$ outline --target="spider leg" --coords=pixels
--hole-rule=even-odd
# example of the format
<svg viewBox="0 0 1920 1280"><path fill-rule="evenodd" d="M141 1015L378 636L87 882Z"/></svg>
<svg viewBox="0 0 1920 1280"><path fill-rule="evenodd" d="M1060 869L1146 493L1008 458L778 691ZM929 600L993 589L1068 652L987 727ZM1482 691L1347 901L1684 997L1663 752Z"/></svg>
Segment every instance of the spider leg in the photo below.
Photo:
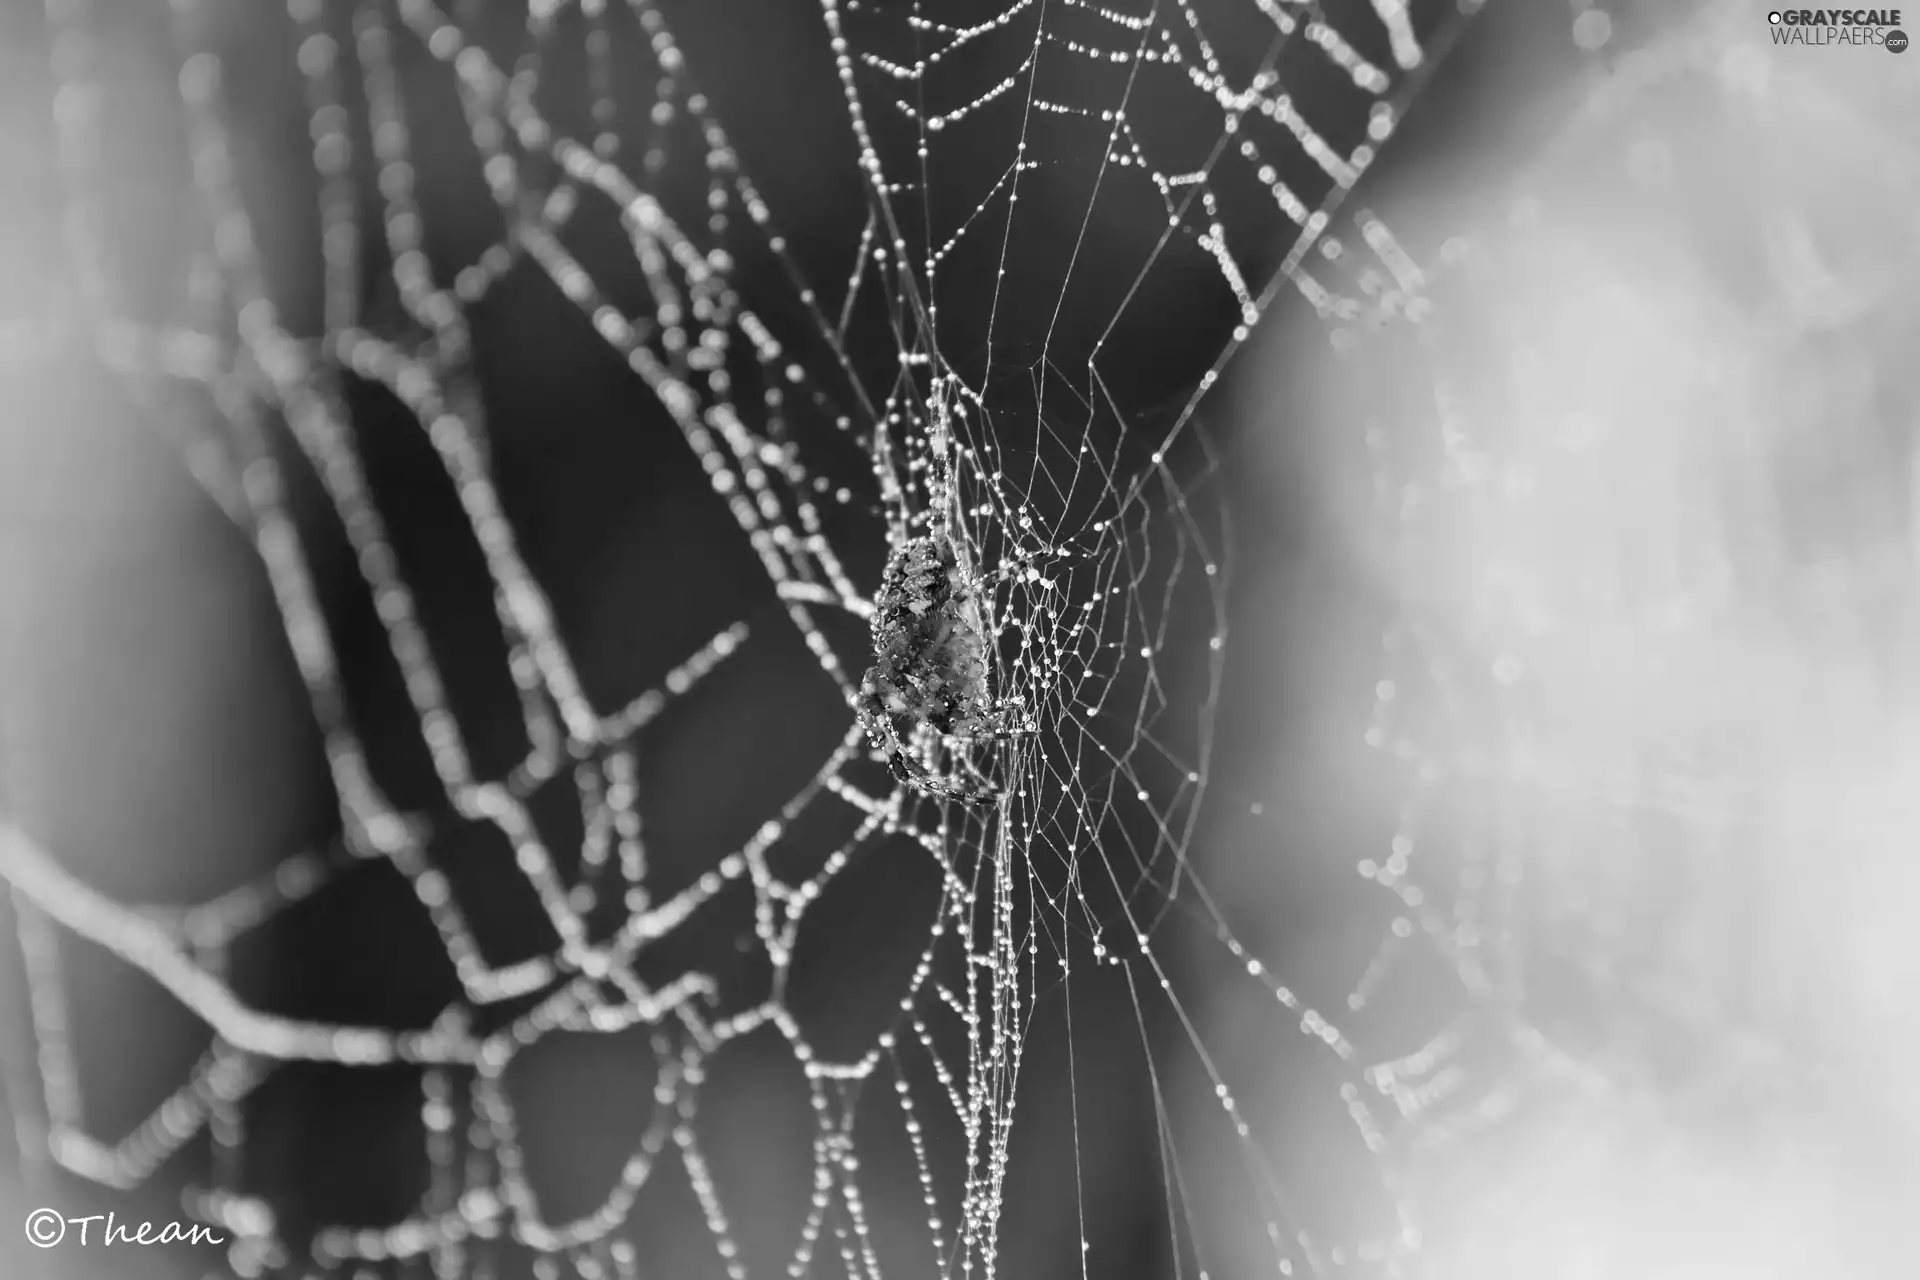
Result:
<svg viewBox="0 0 1920 1280"><path fill-rule="evenodd" d="M972 776L935 772L918 752L899 736L888 721L886 729L886 761L891 775L901 784L922 793L969 804L989 799L1000 793L1001 789L966 766ZM963 732L937 734L938 740L950 747L952 738L971 739L974 735Z"/></svg>
<svg viewBox="0 0 1920 1280"><path fill-rule="evenodd" d="M981 782L951 778L935 774L901 748L890 754L888 759L889 773L901 784L915 790L960 802L968 803L988 798L994 794L994 789Z"/></svg>

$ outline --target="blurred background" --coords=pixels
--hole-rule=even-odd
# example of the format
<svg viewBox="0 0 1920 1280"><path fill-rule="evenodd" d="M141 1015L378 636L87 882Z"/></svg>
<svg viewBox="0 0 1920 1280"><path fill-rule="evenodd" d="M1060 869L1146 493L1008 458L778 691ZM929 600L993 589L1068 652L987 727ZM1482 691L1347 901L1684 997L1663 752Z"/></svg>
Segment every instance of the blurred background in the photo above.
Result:
<svg viewBox="0 0 1920 1280"><path fill-rule="evenodd" d="M1423 18L1458 41L1335 226L1348 252L1305 269L1370 301L1344 317L1282 292L1171 461L1181 493L1232 516L1224 670L1208 691L1197 604L1163 665L1169 697L1217 710L1208 792L1191 814L1185 910L1153 911L1155 961L1097 966L1089 936L1040 930L995 1255L1004 1275L1139 1275L1367 1274L1486 1278L1903 1277L1918 1265L1900 1211L1920 1201L1920 1115L1902 1071L1920 1048L1915 684L1920 404L1900 372L1915 346L1920 63L1876 47L1776 48L1758 6L1540 4ZM443 1194L423 1150L497 1142L431 1070L261 1060L221 1051L119 916L99 927L125 954L76 936L96 899L129 906L258 1011L334 1024L426 1028L459 996L463 974L409 877L348 847L324 735L217 430L221 407L189 378L125 377L91 307L109 278L118 314L160 324L207 288L180 270L198 226L174 21L163 7L96 2L0 10L0 334L0 799L14 909L0 918L6 1104L21 1155L5 1204L222 1221L236 1248L34 1249L0 1223L0 1271L68 1277L332 1272L301 1243L322 1225L380 1228L420 1211L493 1219ZM560 289L510 268L467 311L492 475L595 708L619 708L706 652L633 756L653 903L702 882L832 755L849 718L674 424ZM680 1052L644 1023L608 1033L550 1032L516 1055L502 1085L545 1222L592 1215L641 1150L661 1152L616 1240L556 1255L578 1275L945 1274L970 1144L929 1055L830 1103L771 1024L703 1060L696 1117L654 1100ZM820 9L740 1L658 7L698 85L660 89L682 112L619 158L677 211L711 191L688 94L701 94L810 279L841 281L861 242L867 199ZM398 401L366 377L345 391L356 458L483 778L524 750L489 578L460 491ZM237 179L275 302L297 336L329 331L310 81L287 13L188 5L190 41L221 53ZM784 1002L825 1057L857 1057L886 1026L939 916L935 865L894 834L840 870L803 936ZM432 749L327 480L265 423L371 774L400 811L442 809ZM1119 351L1137 375L1084 439L1137 469L1235 325L1233 305L1200 254L1153 279ZM433 265L479 259L495 213L445 68L402 38L395 57ZM431 848L488 959L518 962L550 944L515 850L488 824L444 812ZM1037 332L972 330L983 278L952 285L956 369L1034 372L1033 417L994 419L1010 450L1062 412L1049 386L1121 304L1097 292ZM733 880L707 916L647 948L644 981L711 974L722 1011L749 1007L770 982L751 895ZM1097 261L1054 275L1090 196L1065 187L1009 273L1008 309L1045 315ZM809 1246L827 1111L846 1108L873 1252L831 1226ZM86 129L93 171L62 161L54 102L70 20L112 102ZM580 216L566 245L630 313L653 287L616 220ZM535 1250L429 1248L358 1274L525 1274ZM877 582L884 524L861 499L822 510L857 582ZM852 328L849 373L818 349L798 356L838 396L896 355L885 328ZM110 259L75 261L65 198L92 183ZM739 291L781 322L782 262L742 255ZM815 866L846 841L852 822L794 826L795 865ZM1120 256L1161 234L1122 206L1094 251ZM593 68L559 53L541 69L557 116ZM1090 868L1131 857L1132 817L1080 849ZM809 465L857 488L860 458L825 444ZM229 939L190 906L219 901L246 927ZM383 182L369 163L353 182L377 223ZM528 16L501 12L473 24L507 42ZM369 286L370 328L405 312ZM538 811L578 845L582 818ZM926 1204L915 1144L939 1171ZM902 1128L894 1080L921 1110Z"/></svg>
<svg viewBox="0 0 1920 1280"><path fill-rule="evenodd" d="M1350 988L1348 1033L1395 1025L1420 1048L1391 1067L1402 1106L1429 1115L1402 1187L1425 1230L1424 1274L1451 1277L1897 1276L1915 1266L1902 1211L1916 1190L1915 1111L1898 1068L1916 1045L1913 810L1916 399L1899 370L1915 339L1913 185L1912 69L1899 55L1795 57L1769 45L1758 8L1732 5L1663 18L1643 41L1621 20L1586 75L1546 88L1533 108L1482 111L1465 152L1440 147L1394 172L1376 206L1431 273L1429 314L1405 332L1337 335L1338 356L1279 327L1244 395L1288 523L1311 530L1244 605L1299 658L1268 669L1291 713L1272 720L1277 803L1244 825L1213 870L1240 903L1327 958L1330 991ZM1361 899L1376 918L1364 942L1341 937L1324 904ZM1375 716L1357 733L1350 690L1377 677ZM1475 989L1516 1017L1453 1014Z"/></svg>

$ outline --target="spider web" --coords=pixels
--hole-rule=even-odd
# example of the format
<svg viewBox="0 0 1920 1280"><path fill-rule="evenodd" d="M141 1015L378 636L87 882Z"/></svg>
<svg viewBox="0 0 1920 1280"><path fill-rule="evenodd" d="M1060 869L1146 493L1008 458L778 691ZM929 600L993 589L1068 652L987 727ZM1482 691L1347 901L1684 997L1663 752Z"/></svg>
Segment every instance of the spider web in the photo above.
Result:
<svg viewBox="0 0 1920 1280"><path fill-rule="evenodd" d="M212 1171L185 1204L232 1235L235 1271L389 1263L476 1275L530 1252L540 1274L635 1275L650 1262L636 1223L671 1169L726 1274L747 1275L740 1212L713 1171L702 1088L727 1046L770 1035L801 1070L810 1120L805 1205L780 1256L791 1274L992 1273L1001 1248L1022 1057L1042 1010L1066 1010L1087 972L1116 971L1133 1007L1156 1107L1164 1101L1149 1012L1206 1080L1271 1261L1283 1273L1400 1257L1418 1238L1404 1221L1331 1250L1313 1234L1191 1018L1165 924L1194 921L1314 1044L1375 1160L1389 1145L1352 1043L1240 943L1191 868L1226 640L1228 542L1197 409L1268 304L1290 287L1330 318L1376 310L1326 284L1351 262L1331 221L1463 18L1452 5L1019 1L1003 6L822 4L867 216L830 283L788 238L701 87L666 12L649 4L395 4L143 7L60 0L47 9L76 332L173 440L205 493L254 546L309 703L337 810L337 835L191 907L144 907L88 883L17 826L0 835L29 989L35 1062L9 1093L42 1104L29 1144L86 1180L134 1188L203 1139ZM544 438L511 428L489 365L508 364L536 298L560 299L643 392L624 425L691 460L752 572L758 604L718 618L676 610L619 672L581 657L581 616L542 556L542 513L519 477ZM946 805L888 777L852 713L882 561L945 509L961 564L984 581L995 692L1026 708L1036 732L989 745L992 803ZM319 1220L251 1168L257 1098L298 1068L407 1076L421 1168L418 1196L399 1219ZM249 946L312 904L394 871L445 959L445 998L418 1021L306 1017L250 995ZM826 738L782 797L730 848L676 851L653 761L693 756L704 696L759 667L788 679L799 653ZM88 1124L62 967L81 942L139 969L213 1032L184 1084L127 1133L100 1138ZM548 1044L572 1038L622 1042L645 1064L630 1086L652 1106L603 1193L575 1213L550 1205L517 1073ZM922 867L934 900L877 1024L851 1036L820 1012L803 963L839 888L866 867ZM245 55L260 40L292 51L312 171L278 186L272 90L287 68ZM924 1215L903 1244L858 1153L888 1127ZM1161 1160L1178 1266L1208 1256L1170 1121L1160 1116ZM410 541L412 503L441 502L468 576ZM187 183L116 134L139 118L174 120ZM1416 284L1381 223L1356 223L1400 291ZM1162 318L1175 295L1197 292L1210 319L1171 336ZM278 264L304 253L303 228L321 248L316 288ZM698 940L737 936L751 955L707 956ZM284 191L312 189L317 214L286 214ZM1142 376L1143 351L1171 365L1159 382Z"/></svg>

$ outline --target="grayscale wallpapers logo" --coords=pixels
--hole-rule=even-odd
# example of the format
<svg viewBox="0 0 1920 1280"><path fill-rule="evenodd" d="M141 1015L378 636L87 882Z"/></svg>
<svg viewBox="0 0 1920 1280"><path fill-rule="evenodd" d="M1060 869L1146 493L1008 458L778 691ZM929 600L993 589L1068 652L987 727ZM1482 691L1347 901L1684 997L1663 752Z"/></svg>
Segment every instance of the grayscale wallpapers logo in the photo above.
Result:
<svg viewBox="0 0 1920 1280"><path fill-rule="evenodd" d="M1905 51L1910 40L1899 25L1903 18L1899 9L1797 9L1771 12L1768 17L1774 45L1881 45L1895 54Z"/></svg>

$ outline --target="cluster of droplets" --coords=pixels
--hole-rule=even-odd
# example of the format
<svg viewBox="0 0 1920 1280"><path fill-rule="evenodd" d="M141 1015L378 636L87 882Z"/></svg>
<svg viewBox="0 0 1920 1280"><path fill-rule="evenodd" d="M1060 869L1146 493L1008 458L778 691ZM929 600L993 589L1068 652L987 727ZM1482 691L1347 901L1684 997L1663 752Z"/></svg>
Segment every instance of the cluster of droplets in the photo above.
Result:
<svg viewBox="0 0 1920 1280"><path fill-rule="evenodd" d="M901 173L911 163L923 170L942 148L961 146L966 130L997 105L1085 123L1101 167L1140 175L1156 189L1170 230L1205 252L1236 300L1242 321L1214 369L1222 368L1281 287L1296 286L1326 314L1343 304L1302 268L1316 243L1332 258L1342 249L1328 234L1332 212L1374 161L1405 105L1461 26L1445 21L1423 44L1405 0L1375 0L1355 25L1371 23L1363 42L1384 38L1393 64L1389 70L1363 55L1351 37L1313 8L1301 14L1278 0L1251 0L1274 33L1265 60L1242 82L1229 69L1199 4L1184 0L1137 15L1094 0L1067 0L1059 16L1026 2L1004 4L971 21L952 23L927 18L919 5L896 11L855 0L822 0L862 162L881 206L915 185ZM1051 94L1041 59L1056 53L1076 62L1172 72L1171 81L1218 111L1220 144L1199 168L1171 165L1144 142L1131 104L1133 78L1109 100L1063 100ZM1304 113L1277 64L1302 43L1370 99L1364 140L1343 153ZM1257 280L1228 234L1218 189L1221 157L1231 157L1264 189L1293 232L1270 229L1257 248L1290 235L1292 244L1280 268ZM1039 156L1024 126L1004 170L972 207L951 210L951 231L927 229L921 254L924 293L937 297L938 270L966 235L983 236L996 205L1013 212L1021 197L1021 173L1072 159ZM984 44L1024 29L1033 30L986 89L936 112L924 104L949 82L974 73L967 57ZM912 155L889 162L868 120L876 109L912 122L918 138ZM877 51L860 31L909 33L917 53L910 63ZM1288 166L1303 157L1317 176L1305 195L1283 176L1280 148ZM915 260L905 231L888 216L895 260ZM1478 10L1478 0L1461 0L1460 18Z"/></svg>

